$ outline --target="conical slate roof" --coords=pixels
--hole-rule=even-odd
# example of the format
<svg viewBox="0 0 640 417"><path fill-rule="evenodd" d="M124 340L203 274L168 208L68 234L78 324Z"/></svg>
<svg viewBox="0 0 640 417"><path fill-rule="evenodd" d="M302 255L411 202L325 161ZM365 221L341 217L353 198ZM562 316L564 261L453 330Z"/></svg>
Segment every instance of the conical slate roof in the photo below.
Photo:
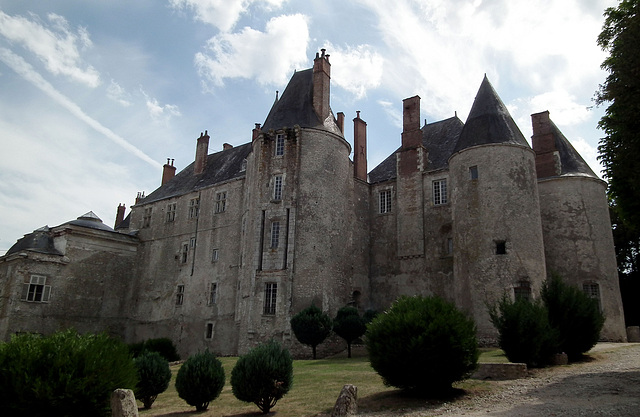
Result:
<svg viewBox="0 0 640 417"><path fill-rule="evenodd" d="M262 127L263 131L298 125L302 127L316 127L322 125L313 108L312 94L313 86L313 72L311 68L303 71L297 71L292 77L280 98L273 105Z"/></svg>
<svg viewBox="0 0 640 417"><path fill-rule="evenodd" d="M555 144L555 147L559 154L561 165L561 176L586 176L588 177L599 178L593 171L571 144L569 141L553 122L554 121L550 121L551 125L551 129Z"/></svg>
<svg viewBox="0 0 640 417"><path fill-rule="evenodd" d="M485 75L474 101L473 105L454 151L457 152L477 145L505 143L514 144L530 147L526 140L510 115L506 107L503 103Z"/></svg>

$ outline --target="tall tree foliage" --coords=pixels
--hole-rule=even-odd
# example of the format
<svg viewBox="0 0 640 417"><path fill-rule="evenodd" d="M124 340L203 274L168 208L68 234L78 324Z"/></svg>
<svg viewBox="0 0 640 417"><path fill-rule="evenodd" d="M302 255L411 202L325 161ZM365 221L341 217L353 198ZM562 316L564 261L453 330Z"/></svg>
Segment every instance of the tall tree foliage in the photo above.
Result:
<svg viewBox="0 0 640 417"><path fill-rule="evenodd" d="M607 8L604 14L605 20L602 31L597 40L598 45L609 54L601 66L610 73L597 92L595 98L598 105L608 103L609 105L599 124L606 136L601 139L598 149L600 159L605 166L604 174L609 183L609 195L616 203L623 220L628 224L637 228L640 223L640 151L640 87L640 54L637 49L640 44L640 0L622 0L617 7Z"/></svg>

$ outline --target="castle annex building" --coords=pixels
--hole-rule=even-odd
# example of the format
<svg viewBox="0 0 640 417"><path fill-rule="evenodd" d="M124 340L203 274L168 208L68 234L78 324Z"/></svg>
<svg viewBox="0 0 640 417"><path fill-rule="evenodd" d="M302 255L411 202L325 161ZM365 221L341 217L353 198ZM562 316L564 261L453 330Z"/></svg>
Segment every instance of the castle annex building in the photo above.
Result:
<svg viewBox="0 0 640 417"><path fill-rule="evenodd" d="M489 320L486 304L503 296L538 298L543 280L554 271L598 301L607 318L602 337L616 342L626 339L615 256L604 183L596 176L544 111L533 115L532 149L485 76L465 123L456 117L420 126L420 97L403 100L403 128L399 149L370 171L366 168L367 125L358 113L354 120L353 150L344 137L344 113L334 115L330 107L330 61L324 50L315 57L313 69L296 72L262 124L256 124L249 143L208 154L210 137L204 131L197 139L195 161L178 173L170 161L164 167L161 186L145 197L141 196L126 217L124 204L119 207L115 230L105 225L91 212L57 227L39 229L19 240L0 260L0 337L5 340L18 331L48 333L71 326L82 332L106 330L131 342L159 336L173 339L183 356L206 348L224 355L243 353L259 342L274 338L295 350L301 348L288 325L293 315L313 303L332 316L344 305L383 311L400 295L435 294L451 301L476 320L480 339L495 340L496 332Z"/></svg>

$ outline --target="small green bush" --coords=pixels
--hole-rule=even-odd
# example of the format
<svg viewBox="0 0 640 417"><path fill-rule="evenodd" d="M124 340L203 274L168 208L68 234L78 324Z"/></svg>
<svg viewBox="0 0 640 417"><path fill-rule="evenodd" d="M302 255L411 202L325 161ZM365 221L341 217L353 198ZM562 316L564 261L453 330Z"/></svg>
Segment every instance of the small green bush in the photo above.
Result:
<svg viewBox="0 0 640 417"><path fill-rule="evenodd" d="M290 322L292 329L297 340L301 343L312 347L312 357L316 360L316 347L325 340L331 331L332 323L330 317L324 313L317 307L312 305L293 316Z"/></svg>
<svg viewBox="0 0 640 417"><path fill-rule="evenodd" d="M16 416L65 416L110 415L110 399L112 391L118 388L134 389L137 381L136 370L128 349L125 344L104 334L92 334L80 335L74 330L68 330L45 337L33 334L14 335L9 343L0 344L0 402L3 408L3 415Z"/></svg>
<svg viewBox="0 0 640 417"><path fill-rule="evenodd" d="M281 398L290 390L293 382L293 362L289 352L273 340L254 348L239 358L231 373L231 382L233 395L241 401L255 403L264 414L268 413L277 402Z"/></svg>
<svg viewBox="0 0 640 417"><path fill-rule="evenodd" d="M541 296L547 308L551 326L558 331L559 339L559 349L567 354L568 358L573 361L578 359L595 345L599 339L600 332L604 324L605 318L599 308L597 301L590 298L578 288L564 283L560 276L554 274L544 282L541 292Z"/></svg>
<svg viewBox="0 0 640 417"><path fill-rule="evenodd" d="M157 352L146 351L134 361L137 369L139 381L134 392L136 397L143 402L144 408L149 409L159 394L163 392L168 388L171 377L171 373L168 361Z"/></svg>
<svg viewBox="0 0 640 417"><path fill-rule="evenodd" d="M420 395L439 395L450 390L453 382L467 378L476 367L477 361L479 355L474 322L451 304L437 297L407 296L399 298L386 312L377 316L368 326L366 334L366 343L372 368L383 378L383 383Z"/></svg>
<svg viewBox="0 0 640 417"><path fill-rule="evenodd" d="M203 411L207 409L210 402L218 397L225 383L225 374L221 363L214 355L207 350L203 353L196 354L188 358L180 368L176 377L175 386L179 397L183 399L191 406L195 406L198 411Z"/></svg>
<svg viewBox="0 0 640 417"><path fill-rule="evenodd" d="M505 294L501 300L489 308L490 317L499 334L499 344L509 361L526 363L529 367L542 367L549 363L552 355L556 353L558 346L556 330L550 326L546 307L538 301L533 302L521 298L513 302Z"/></svg>
<svg viewBox="0 0 640 417"><path fill-rule="evenodd" d="M157 352L169 362L174 362L180 360L180 356L178 355L176 347L170 338L155 338L153 339L148 339L145 341L129 344L129 348L134 358L136 358L146 351Z"/></svg>
<svg viewBox="0 0 640 417"><path fill-rule="evenodd" d="M359 315L358 311L355 307L347 306L338 310L337 315L333 322L333 331L347 342L348 354L348 358L351 358L351 345L353 341L364 335L366 328L365 319Z"/></svg>

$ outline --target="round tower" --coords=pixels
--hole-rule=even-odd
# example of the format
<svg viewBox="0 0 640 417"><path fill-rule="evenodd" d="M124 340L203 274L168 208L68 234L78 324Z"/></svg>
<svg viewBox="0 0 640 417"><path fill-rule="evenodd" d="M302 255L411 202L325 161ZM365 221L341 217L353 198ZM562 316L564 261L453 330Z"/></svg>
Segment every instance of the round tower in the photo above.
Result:
<svg viewBox="0 0 640 417"><path fill-rule="evenodd" d="M601 333L601 339L613 341L626 341L626 335L615 254L605 182L598 178L566 138L549 118L549 111L532 115L533 133L532 142L536 157L536 166L541 207L541 215L547 271L559 275L568 283L577 287L596 300L607 318Z"/></svg>
<svg viewBox="0 0 640 417"><path fill-rule="evenodd" d="M449 161L452 190L452 206L454 249L454 283L456 304L471 314L477 322L479 339L495 340L497 333L489 319L487 304L492 304L506 293L510 297L537 297L545 275L545 263L535 165L535 155L490 83L485 76L454 151Z"/></svg>

